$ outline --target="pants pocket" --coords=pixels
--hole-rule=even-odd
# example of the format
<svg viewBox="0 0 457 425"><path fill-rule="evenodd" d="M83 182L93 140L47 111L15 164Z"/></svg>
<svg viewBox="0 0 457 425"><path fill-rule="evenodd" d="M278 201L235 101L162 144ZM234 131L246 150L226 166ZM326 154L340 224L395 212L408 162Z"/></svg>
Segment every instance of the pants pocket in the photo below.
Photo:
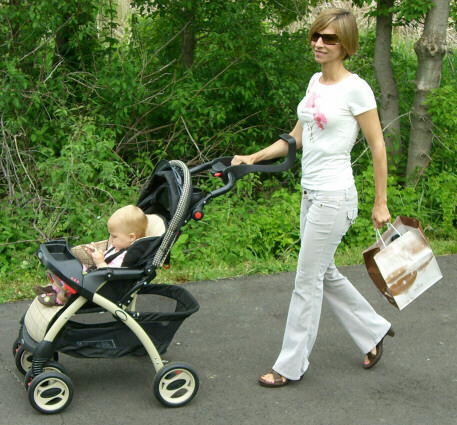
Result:
<svg viewBox="0 0 457 425"><path fill-rule="evenodd" d="M352 225L355 221L358 215L358 208L351 208L353 209L349 209L347 215L350 224L348 225Z"/></svg>

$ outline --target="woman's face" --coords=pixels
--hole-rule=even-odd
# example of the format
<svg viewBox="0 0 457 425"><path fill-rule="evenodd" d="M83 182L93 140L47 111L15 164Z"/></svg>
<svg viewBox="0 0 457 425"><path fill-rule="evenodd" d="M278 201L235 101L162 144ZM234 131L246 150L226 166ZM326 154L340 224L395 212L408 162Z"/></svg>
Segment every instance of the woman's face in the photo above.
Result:
<svg viewBox="0 0 457 425"><path fill-rule="evenodd" d="M345 55L344 49L338 39L334 26L331 24L325 28L312 36L311 46L314 52L316 63L325 64L337 61L342 61Z"/></svg>

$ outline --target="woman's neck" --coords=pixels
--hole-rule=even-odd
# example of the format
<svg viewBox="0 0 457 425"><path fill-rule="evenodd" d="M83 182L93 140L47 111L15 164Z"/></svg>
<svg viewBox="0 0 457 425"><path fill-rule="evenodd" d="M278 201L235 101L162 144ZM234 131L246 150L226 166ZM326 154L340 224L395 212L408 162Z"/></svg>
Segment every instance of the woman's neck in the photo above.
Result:
<svg viewBox="0 0 457 425"><path fill-rule="evenodd" d="M335 62L331 63L322 64L321 71L322 69L322 75L319 81L323 84L334 84L346 78L351 74L344 66L342 62Z"/></svg>

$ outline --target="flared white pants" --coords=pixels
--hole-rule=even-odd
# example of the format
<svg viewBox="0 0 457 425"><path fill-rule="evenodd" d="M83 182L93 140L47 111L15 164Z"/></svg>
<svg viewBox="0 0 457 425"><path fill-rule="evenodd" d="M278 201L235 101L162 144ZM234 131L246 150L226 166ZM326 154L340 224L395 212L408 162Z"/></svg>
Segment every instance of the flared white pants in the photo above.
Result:
<svg viewBox="0 0 457 425"><path fill-rule="evenodd" d="M301 243L294 289L291 300L281 352L272 369L290 380L299 380L309 366L309 357L317 336L323 297L327 300L331 308L343 326L363 353L371 351L387 332L392 325L378 314L350 282L336 268L333 258L339 244L357 215L357 189L353 186L346 190L331 192L305 190L303 195L300 220L301 232Z"/></svg>

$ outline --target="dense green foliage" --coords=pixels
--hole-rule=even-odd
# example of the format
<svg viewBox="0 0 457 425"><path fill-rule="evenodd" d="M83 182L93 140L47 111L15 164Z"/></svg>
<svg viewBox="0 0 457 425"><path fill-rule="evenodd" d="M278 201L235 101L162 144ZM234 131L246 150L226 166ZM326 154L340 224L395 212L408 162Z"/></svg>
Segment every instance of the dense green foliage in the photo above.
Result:
<svg viewBox="0 0 457 425"><path fill-rule="evenodd" d="M311 57L303 32L277 31L272 22L281 26L290 21L290 14L259 6L259 2L207 2L206 9L193 17L195 41L192 66L187 67L182 64L181 27L186 24L186 16L171 17L170 10L160 9L154 13L133 15L122 39L113 20L115 13L104 1L75 0L17 1L1 2L0 39L0 116L2 129L0 181L0 282L35 280L41 273L34 253L38 244L47 239L66 237L77 243L106 238L106 218L119 206L134 202L156 163L162 158L180 159L192 165L223 155L252 152L269 144L281 132L290 131L296 121L295 108L304 93L308 79L318 69ZM300 192L298 186L299 161L293 169L277 177L251 176L239 182L235 192L208 205L204 222L189 224L173 250L174 260L190 272L180 279L204 278L203 268L224 264L228 267L245 262L250 271L261 271L252 266L256 261L273 264L276 259L293 262L298 250ZM456 240L456 183L455 146L457 99L457 84L450 65L457 66L454 54L445 65L442 87L429 98L429 107L436 125L436 144L427 174L413 187L404 188L404 166L391 171L389 181L389 205L392 214L414 215L421 219L432 238ZM371 243L373 236L370 217L374 193L371 160L366 144L361 139L354 150L354 168L360 196L360 215L344 242L347 247L360 247ZM401 94L402 119L407 123L412 100L416 65L412 46L398 44L394 52L394 67ZM349 68L363 77L377 90L372 65L374 34L364 34L359 54L348 63ZM197 183L211 186L217 184L213 179Z"/></svg>

